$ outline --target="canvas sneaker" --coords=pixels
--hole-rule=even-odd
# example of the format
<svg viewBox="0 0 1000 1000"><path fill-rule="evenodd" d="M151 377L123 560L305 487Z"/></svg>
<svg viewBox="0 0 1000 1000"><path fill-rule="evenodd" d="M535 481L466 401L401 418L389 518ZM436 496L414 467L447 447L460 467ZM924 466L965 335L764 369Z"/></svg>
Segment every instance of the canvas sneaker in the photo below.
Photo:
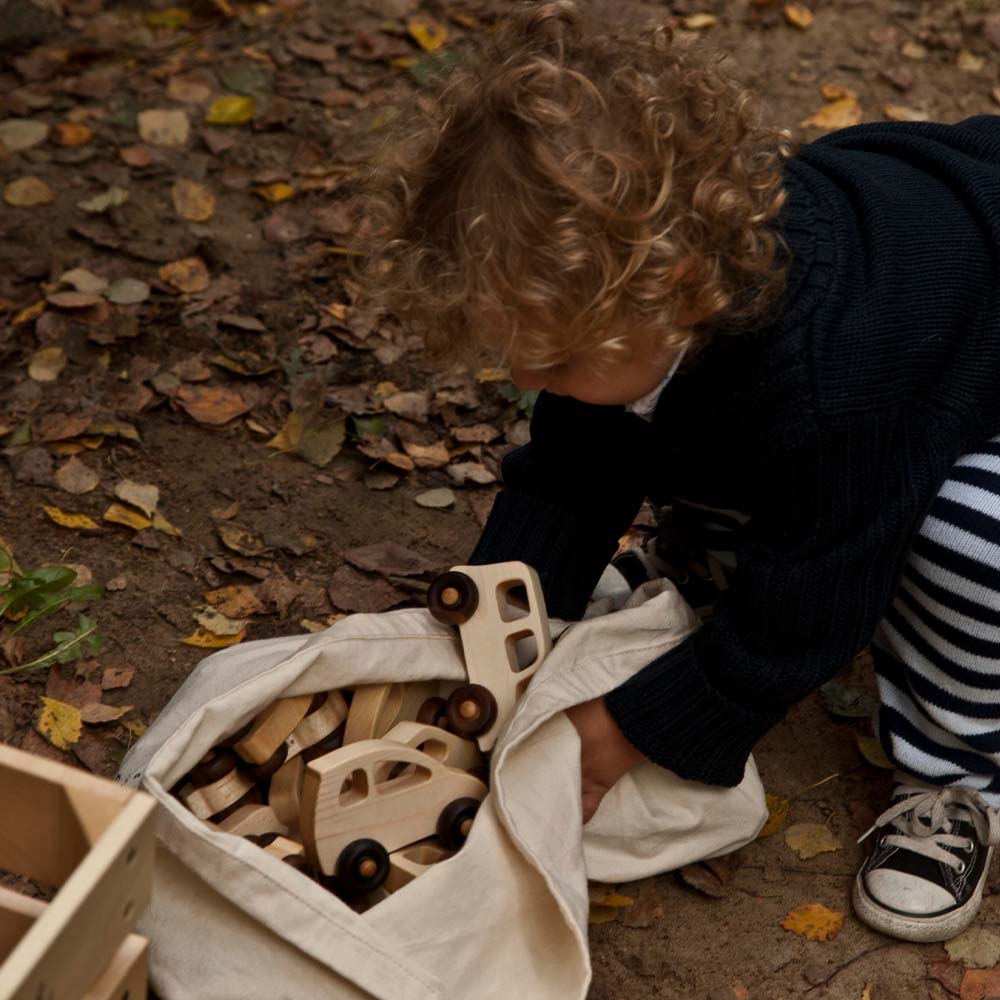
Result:
<svg viewBox="0 0 1000 1000"><path fill-rule="evenodd" d="M881 830L872 852L857 875L853 892L854 909L859 918L872 928L893 937L916 942L944 941L956 936L970 925L978 913L994 849L1000 841L1000 810L990 808L976 790L961 786L948 787L932 786L898 772L891 804L861 839Z"/></svg>

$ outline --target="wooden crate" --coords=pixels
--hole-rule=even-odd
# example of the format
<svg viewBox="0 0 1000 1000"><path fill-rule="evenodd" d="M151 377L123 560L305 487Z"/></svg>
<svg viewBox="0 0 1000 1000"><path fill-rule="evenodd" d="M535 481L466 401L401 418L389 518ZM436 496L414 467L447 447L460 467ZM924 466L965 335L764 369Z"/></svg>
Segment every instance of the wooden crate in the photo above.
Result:
<svg viewBox="0 0 1000 1000"><path fill-rule="evenodd" d="M146 940L130 932L149 900L152 880L155 799L103 778L0 744L0 868L59 890L49 903L0 888L0 1000L146 1000Z"/></svg>

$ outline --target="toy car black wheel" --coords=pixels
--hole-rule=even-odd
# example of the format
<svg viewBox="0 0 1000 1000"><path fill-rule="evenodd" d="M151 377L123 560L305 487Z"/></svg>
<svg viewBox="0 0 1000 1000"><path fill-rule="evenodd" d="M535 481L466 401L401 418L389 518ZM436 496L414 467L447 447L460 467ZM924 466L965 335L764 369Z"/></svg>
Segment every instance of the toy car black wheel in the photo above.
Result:
<svg viewBox="0 0 1000 1000"><path fill-rule="evenodd" d="M417 723L435 726L446 729L448 728L448 724L445 699L440 697L430 697L424 701L417 713L416 718Z"/></svg>
<svg viewBox="0 0 1000 1000"><path fill-rule="evenodd" d="M196 788L201 788L214 783L224 777L237 767L238 761L236 755L228 749L214 748L207 752L195 767L191 771L187 780Z"/></svg>
<svg viewBox="0 0 1000 1000"><path fill-rule="evenodd" d="M463 737L473 737L488 730L497 718L497 704L493 695L486 687L476 684L468 684L455 689L447 698L446 711L448 724L451 731Z"/></svg>
<svg viewBox="0 0 1000 1000"><path fill-rule="evenodd" d="M436 830L437 836L443 846L449 850L458 850L464 845L473 821L480 806L479 800L467 797L454 800L443 809L438 819Z"/></svg>
<svg viewBox="0 0 1000 1000"><path fill-rule="evenodd" d="M383 884L389 873L389 857L385 849L378 841L368 838L363 838L350 843L340 854L337 860L335 870L338 885L348 894L355 895L371 892Z"/></svg>
<svg viewBox="0 0 1000 1000"><path fill-rule="evenodd" d="M478 605L479 594L475 582L466 574L454 570L439 575L431 583L427 594L428 609L437 620L445 624L460 625L468 621L474 613Z"/></svg>

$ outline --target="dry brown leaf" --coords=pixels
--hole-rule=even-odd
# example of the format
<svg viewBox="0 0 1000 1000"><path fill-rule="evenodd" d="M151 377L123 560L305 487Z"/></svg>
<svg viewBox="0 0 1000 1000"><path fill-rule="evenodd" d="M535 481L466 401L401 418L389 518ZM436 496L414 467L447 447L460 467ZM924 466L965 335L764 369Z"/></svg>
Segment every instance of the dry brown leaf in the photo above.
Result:
<svg viewBox="0 0 1000 1000"><path fill-rule="evenodd" d="M194 618L201 627L217 636L231 636L240 634L244 632L248 623L243 620L230 618L214 608L207 606L195 611Z"/></svg>
<svg viewBox="0 0 1000 1000"><path fill-rule="evenodd" d="M43 707L36 725L37 731L55 747L65 750L78 741L82 733L82 721L79 709L64 702L41 695Z"/></svg>
<svg viewBox="0 0 1000 1000"><path fill-rule="evenodd" d="M250 556L260 556L272 551L258 535L230 521L222 521L216 524L216 529L222 542L226 547L243 555Z"/></svg>
<svg viewBox="0 0 1000 1000"><path fill-rule="evenodd" d="M385 541L344 551L343 556L348 562L362 570L397 576L415 576L437 569L439 564L393 541Z"/></svg>
<svg viewBox="0 0 1000 1000"><path fill-rule="evenodd" d="M977 969L991 968L1000 966L1000 935L984 928L972 927L945 943L944 947L953 962L960 962L968 968Z"/></svg>
<svg viewBox="0 0 1000 1000"><path fill-rule="evenodd" d="M177 178L171 189L171 194L174 207L178 215L186 220L198 222L208 221L214 215L216 204L215 196L207 187L195 181L185 178Z"/></svg>
<svg viewBox="0 0 1000 1000"><path fill-rule="evenodd" d="M99 477L95 472L77 458L73 457L63 464L56 472L54 476L57 485L66 492L76 495L81 495L93 490L99 484Z"/></svg>
<svg viewBox="0 0 1000 1000"><path fill-rule="evenodd" d="M264 613L265 609L264 605L252 588L246 585L230 585L207 592L204 596L207 602L221 613L230 618L245 618L255 615Z"/></svg>
<svg viewBox="0 0 1000 1000"><path fill-rule="evenodd" d="M62 347L52 346L40 349L32 354L29 364L28 371L29 377L35 381L47 383L55 381L67 364L67 357Z"/></svg>
<svg viewBox="0 0 1000 1000"><path fill-rule="evenodd" d="M102 690L108 690L124 688L130 685L134 677L135 667L107 667L103 672L101 683ZM111 581L107 584L106 589L112 590L121 588L111 588Z"/></svg>
<svg viewBox="0 0 1000 1000"><path fill-rule="evenodd" d="M442 509L451 507L455 504L456 498L455 494L451 489L445 488L437 488L419 494L414 497L414 502L423 507L433 509Z"/></svg>
<svg viewBox="0 0 1000 1000"><path fill-rule="evenodd" d="M207 267L201 259L196 257L190 257L168 263L159 268L159 277L166 283L183 292L194 293L203 291L207 289L211 280Z"/></svg>
<svg viewBox="0 0 1000 1000"><path fill-rule="evenodd" d="M856 96L847 96L832 101L820 109L811 116L801 121L799 126L806 127L813 127L829 131L860 124L863 117L863 112Z"/></svg>
<svg viewBox="0 0 1000 1000"><path fill-rule="evenodd" d="M408 595L380 577L365 574L350 566L344 564L335 571L328 589L330 599L336 608L348 612L378 613L400 604Z"/></svg>
<svg viewBox="0 0 1000 1000"><path fill-rule="evenodd" d="M417 392L397 392L387 396L383 400L383 404L387 410L404 418L423 423L427 421L429 404L426 394Z"/></svg>
<svg viewBox="0 0 1000 1000"><path fill-rule="evenodd" d="M835 938L843 925L844 915L817 903L811 903L799 907L789 912L782 922L781 927L809 940L827 941Z"/></svg>
<svg viewBox="0 0 1000 1000"><path fill-rule="evenodd" d="M236 635L222 636L217 635L203 628L199 627L190 635L182 639L181 643L201 648L224 648L241 642L246 636L246 629Z"/></svg>
<svg viewBox="0 0 1000 1000"><path fill-rule="evenodd" d="M50 187L38 177L32 176L25 176L14 180L5 185L3 195L7 204L16 207L32 207L50 204L54 201L54 194Z"/></svg>
<svg viewBox="0 0 1000 1000"><path fill-rule="evenodd" d="M879 741L874 737L855 733L856 744L863 757L872 765L883 770L894 770L894 766L887 757Z"/></svg>
<svg viewBox="0 0 1000 1000"><path fill-rule="evenodd" d="M78 292L96 294L100 294L107 290L109 284L107 280L84 268L75 268L63 273L59 278L59 283L71 285Z"/></svg>
<svg viewBox="0 0 1000 1000"><path fill-rule="evenodd" d="M182 103L197 104L207 102L212 96L213 89L206 76L196 73L191 74L180 74L170 77L167 87L167 95L173 100Z"/></svg>
<svg viewBox="0 0 1000 1000"><path fill-rule="evenodd" d="M714 26L717 22L716 16L708 13L696 13L685 16L680 20L684 28L691 31L700 31Z"/></svg>
<svg viewBox="0 0 1000 1000"><path fill-rule="evenodd" d="M49 128L46 123L29 119L10 118L0 122L0 146L9 153L14 153L29 149L42 143L49 136Z"/></svg>
<svg viewBox="0 0 1000 1000"><path fill-rule="evenodd" d="M481 485L486 485L496 482L496 476L480 462L463 462L447 466L446 470L453 480L460 485L470 482Z"/></svg>
<svg viewBox="0 0 1000 1000"><path fill-rule="evenodd" d="M488 443L499 437L501 432L491 424L482 423L453 428L452 434L457 441L465 443Z"/></svg>
<svg viewBox="0 0 1000 1000"><path fill-rule="evenodd" d="M152 518L159 501L159 488L152 484L141 484L127 479L119 482L115 488L115 494L118 498L142 511L148 518Z"/></svg>
<svg viewBox="0 0 1000 1000"><path fill-rule="evenodd" d="M79 123L65 122L67 123L58 123L53 126L52 140L58 145L65 147L78 147L88 144L92 139L93 133L89 126Z"/></svg>
<svg viewBox="0 0 1000 1000"><path fill-rule="evenodd" d="M921 44L911 40L905 43L901 48L900 52L905 58L916 61L921 61L927 58L928 53L928 49Z"/></svg>
<svg viewBox="0 0 1000 1000"><path fill-rule="evenodd" d="M80 709L80 716L83 722L89 724L101 724L117 720L134 709L135 705L113 706L102 703L91 703Z"/></svg>
<svg viewBox="0 0 1000 1000"><path fill-rule="evenodd" d="M802 860L807 860L823 853L835 851L842 849L842 844L829 828L822 824L812 823L802 823L789 826L785 832L785 840L788 846L794 850Z"/></svg>
<svg viewBox="0 0 1000 1000"><path fill-rule="evenodd" d="M139 112L137 116L138 131L143 141L155 146L182 146L187 142L190 131L190 124L185 111L178 109L153 109Z"/></svg>
<svg viewBox="0 0 1000 1000"><path fill-rule="evenodd" d="M984 66L986 61L984 57L976 55L970 51L963 49L958 55L956 63L957 67L960 71L975 74L981 72Z"/></svg>
<svg viewBox="0 0 1000 1000"><path fill-rule="evenodd" d="M182 385L173 397L175 402L185 410L198 423L214 426L221 426L252 409L254 401L245 397L240 391L221 386Z"/></svg>
<svg viewBox="0 0 1000 1000"><path fill-rule="evenodd" d="M960 1000L994 1000L1000 996L1000 967L990 969L974 969L969 971L963 976L960 986Z"/></svg>
<svg viewBox="0 0 1000 1000"><path fill-rule="evenodd" d="M790 3L785 5L784 10L785 17L788 22L798 28L804 30L810 27L814 20L814 13L807 7L798 3Z"/></svg>

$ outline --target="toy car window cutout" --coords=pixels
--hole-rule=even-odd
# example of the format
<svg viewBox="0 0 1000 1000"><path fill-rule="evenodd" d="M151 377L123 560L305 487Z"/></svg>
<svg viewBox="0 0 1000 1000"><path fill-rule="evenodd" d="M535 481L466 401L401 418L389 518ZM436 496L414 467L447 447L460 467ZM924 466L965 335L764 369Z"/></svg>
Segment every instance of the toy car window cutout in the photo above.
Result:
<svg viewBox="0 0 1000 1000"><path fill-rule="evenodd" d="M505 640L508 659L511 669L515 672L520 672L532 666L538 660L538 644L534 634L530 629L509 634Z"/></svg>
<svg viewBox="0 0 1000 1000"><path fill-rule="evenodd" d="M386 760L377 764L373 770L374 789L377 794L395 794L430 781L433 775L430 769L411 762L392 760ZM403 770L397 772L398 765L403 765Z"/></svg>
<svg viewBox="0 0 1000 1000"><path fill-rule="evenodd" d="M400 852L405 859L417 865L429 866L450 857L454 853L437 845L424 842L415 845Z"/></svg>
<svg viewBox="0 0 1000 1000"><path fill-rule="evenodd" d="M369 793L369 784L367 772L362 768L358 768L345 778L340 791L338 802L340 807L347 807L358 804L366 799Z"/></svg>
<svg viewBox="0 0 1000 1000"><path fill-rule="evenodd" d="M436 760L443 763L446 761L449 753L449 748L443 741L435 739L427 739L416 746L417 750L426 754Z"/></svg>
<svg viewBox="0 0 1000 1000"><path fill-rule="evenodd" d="M513 579L498 584L496 588L496 604L501 620L505 622L512 622L529 616L530 611L526 591L521 580Z"/></svg>

